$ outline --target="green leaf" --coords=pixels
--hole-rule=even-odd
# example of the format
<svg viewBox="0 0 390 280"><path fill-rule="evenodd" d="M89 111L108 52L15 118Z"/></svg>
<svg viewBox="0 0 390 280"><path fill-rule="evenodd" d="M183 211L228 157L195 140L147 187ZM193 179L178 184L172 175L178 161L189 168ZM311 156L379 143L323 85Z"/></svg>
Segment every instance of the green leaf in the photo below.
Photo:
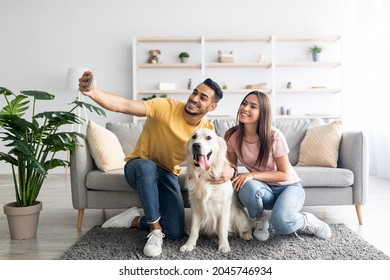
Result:
<svg viewBox="0 0 390 280"><path fill-rule="evenodd" d="M28 90L24 91L21 91L21 93L27 96L31 96L38 100L51 100L55 98L55 96L54 95L44 91Z"/></svg>
<svg viewBox="0 0 390 280"><path fill-rule="evenodd" d="M67 124L82 124L82 120L80 117L75 114L71 112L59 111L48 111L46 112L39 113L35 115L35 118L45 118L49 121L48 122L47 126L51 127L60 126Z"/></svg>
<svg viewBox="0 0 390 280"><path fill-rule="evenodd" d="M3 110L0 111L0 115L15 115L19 117L23 116L26 111L28 110L29 106L29 100L25 100L27 99L27 97L22 95L17 95L10 103L1 109Z"/></svg>
<svg viewBox="0 0 390 280"><path fill-rule="evenodd" d="M36 160L34 159L31 160L33 161L28 162L27 167L27 169L29 169L33 170L39 174L46 176L48 172L47 173L47 169Z"/></svg>
<svg viewBox="0 0 390 280"><path fill-rule="evenodd" d="M24 139L28 133L29 127L18 125L20 124L16 122L10 123L4 123L4 125L2 127L3 130L8 132L4 132L0 133L2 134L1 140L2 138L6 143L7 141L12 142L18 140ZM15 124L13 127L12 124Z"/></svg>
<svg viewBox="0 0 390 280"><path fill-rule="evenodd" d="M0 94L1 94L6 96L13 95L13 92L6 88L2 87L0 87Z"/></svg>
<svg viewBox="0 0 390 280"><path fill-rule="evenodd" d="M42 140L43 144L47 145L47 151L53 152L64 151L69 151L72 153L75 149L78 144L79 144L78 137L80 137L84 138L85 136L79 133L75 132L61 132L50 135L49 134L46 138Z"/></svg>
<svg viewBox="0 0 390 280"><path fill-rule="evenodd" d="M24 135L30 131L30 128L33 128L33 124L24 119L16 115L1 115L0 113L0 125L3 129L16 136L20 137L24 137Z"/></svg>
<svg viewBox="0 0 390 280"><path fill-rule="evenodd" d="M90 112L95 112L99 115L107 116L104 110L102 108L98 107L95 106L88 103L81 101L76 100L71 103L71 104L75 104L77 108L78 107L83 107L87 108Z"/></svg>
<svg viewBox="0 0 390 280"><path fill-rule="evenodd" d="M60 167L64 167L68 166L68 161L63 160L59 159L51 159L53 160L46 161L43 165L46 170L55 169L53 168Z"/></svg>
<svg viewBox="0 0 390 280"><path fill-rule="evenodd" d="M11 155L1 152L0 153L0 162L1 160L11 164L17 166L18 162L16 158L11 156Z"/></svg>
<svg viewBox="0 0 390 280"><path fill-rule="evenodd" d="M9 151L9 154L13 154L20 160L26 160L31 161L35 160L34 153L31 144L24 140L16 139L14 141L6 145L8 147L10 146L14 147Z"/></svg>

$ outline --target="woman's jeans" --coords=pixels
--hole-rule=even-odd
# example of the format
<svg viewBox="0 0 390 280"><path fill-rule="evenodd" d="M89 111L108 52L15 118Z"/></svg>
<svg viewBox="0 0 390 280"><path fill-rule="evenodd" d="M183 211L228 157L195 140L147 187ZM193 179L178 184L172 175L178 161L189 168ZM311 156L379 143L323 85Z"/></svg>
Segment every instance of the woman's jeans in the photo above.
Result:
<svg viewBox="0 0 390 280"><path fill-rule="evenodd" d="M157 166L153 161L137 158L128 161L124 168L126 179L130 186L137 190L139 194L144 213L139 222L139 228L148 231L150 230L149 224L155 223L159 221L164 233L166 237L172 240L181 239L184 235L184 204L177 175L170 172Z"/></svg>
<svg viewBox="0 0 390 280"><path fill-rule="evenodd" d="M299 213L303 206L305 198L305 193L303 187L300 182L286 186L270 186L263 182L255 180L248 180L238 192L238 196L243 206L247 208L250 218L255 218L257 213L263 210L263 209L272 210L271 223L275 231L280 234L289 234L305 228L306 224L303 214Z"/></svg>

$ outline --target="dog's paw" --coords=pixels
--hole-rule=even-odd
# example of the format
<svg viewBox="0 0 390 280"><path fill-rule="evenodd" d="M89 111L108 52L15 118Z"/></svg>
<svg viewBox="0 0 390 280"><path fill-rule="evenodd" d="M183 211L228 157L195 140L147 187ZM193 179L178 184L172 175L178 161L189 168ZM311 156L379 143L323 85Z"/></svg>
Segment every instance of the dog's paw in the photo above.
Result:
<svg viewBox="0 0 390 280"><path fill-rule="evenodd" d="M230 252L231 249L230 248L229 244L221 244L218 249L218 251L222 253L226 253Z"/></svg>
<svg viewBox="0 0 390 280"><path fill-rule="evenodd" d="M184 244L185 245L181 246L180 251L183 252L188 252L192 251L195 247L194 245L190 244L186 244L188 243Z"/></svg>
<svg viewBox="0 0 390 280"><path fill-rule="evenodd" d="M250 232L243 232L240 237L242 238L240 239L247 240L252 240L253 238L252 233Z"/></svg>

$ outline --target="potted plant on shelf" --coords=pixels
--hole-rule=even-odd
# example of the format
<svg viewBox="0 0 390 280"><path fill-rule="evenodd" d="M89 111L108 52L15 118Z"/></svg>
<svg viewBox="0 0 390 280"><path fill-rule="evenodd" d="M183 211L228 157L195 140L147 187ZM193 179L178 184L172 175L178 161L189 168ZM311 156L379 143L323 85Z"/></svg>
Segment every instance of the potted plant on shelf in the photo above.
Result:
<svg viewBox="0 0 390 280"><path fill-rule="evenodd" d="M0 92L6 103L0 112L0 138L9 151L5 153L0 151L0 161L11 164L16 201L4 205L4 212L7 216L10 231L11 239L28 239L36 236L39 214L42 208L42 202L36 200L49 170L61 166L67 167L68 161L56 157L57 152L64 151L74 152L78 143L78 137L85 137L84 135L73 131L65 131L64 126L69 125L78 125L83 123L83 119L74 113L77 107L84 107L101 115L106 115L102 109L81 101L76 100L70 104L74 106L68 111L50 111L36 112L36 101L41 100L53 100L55 96L47 92L30 90L21 92L17 95L6 88L0 86ZM24 117L31 108L31 117ZM21 217L17 216L20 212Z"/></svg>
<svg viewBox="0 0 390 280"><path fill-rule="evenodd" d="M179 57L181 61L181 63L186 63L189 57L190 56L188 52L181 52L179 55Z"/></svg>
<svg viewBox="0 0 390 280"><path fill-rule="evenodd" d="M319 61L320 57L320 54L323 50L323 48L317 45L313 45L313 46L309 48L309 52L312 53L312 58L314 62L315 62Z"/></svg>

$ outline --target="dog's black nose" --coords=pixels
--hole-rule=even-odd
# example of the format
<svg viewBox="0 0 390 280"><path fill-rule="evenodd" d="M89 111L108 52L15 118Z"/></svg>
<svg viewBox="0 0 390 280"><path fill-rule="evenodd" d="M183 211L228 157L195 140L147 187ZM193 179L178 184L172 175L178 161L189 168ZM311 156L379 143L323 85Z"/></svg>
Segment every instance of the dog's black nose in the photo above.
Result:
<svg viewBox="0 0 390 280"><path fill-rule="evenodd" d="M201 147L201 144L199 143L193 143L192 147L193 151L200 151Z"/></svg>

